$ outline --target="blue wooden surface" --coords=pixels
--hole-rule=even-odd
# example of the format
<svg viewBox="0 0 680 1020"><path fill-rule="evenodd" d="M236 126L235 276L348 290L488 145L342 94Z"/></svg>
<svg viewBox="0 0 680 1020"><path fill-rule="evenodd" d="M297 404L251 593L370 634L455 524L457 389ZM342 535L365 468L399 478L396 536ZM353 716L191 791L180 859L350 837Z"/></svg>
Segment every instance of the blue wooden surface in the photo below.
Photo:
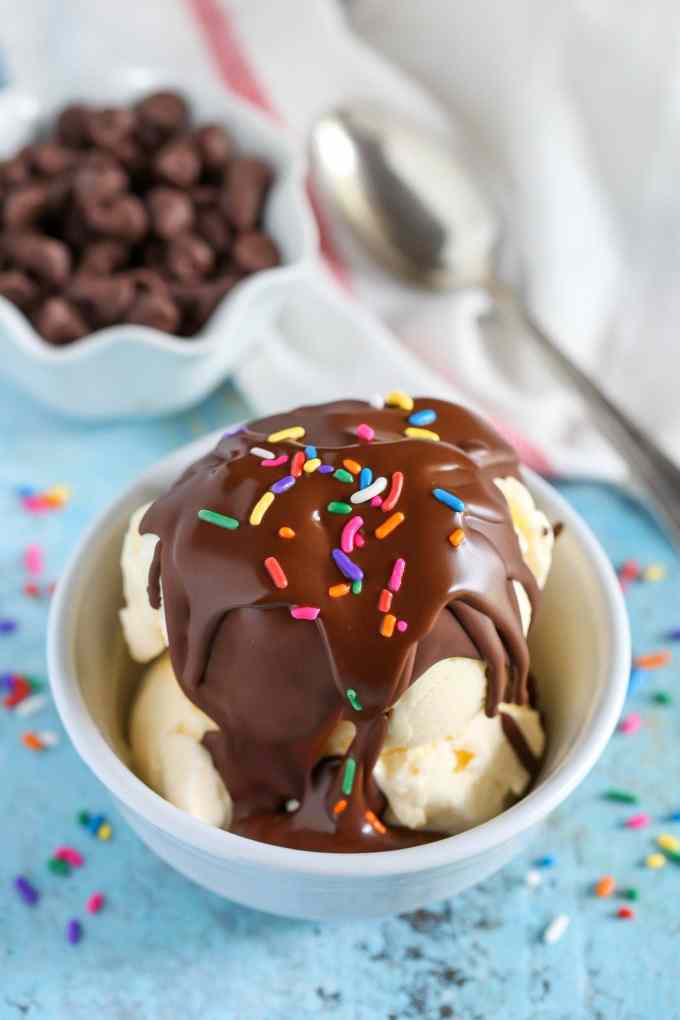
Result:
<svg viewBox="0 0 680 1020"><path fill-rule="evenodd" d="M108 797L66 742L43 754L32 753L18 742L26 724L0 709L0 1020L22 1017L77 1020L99 1016L121 1020L169 1020L181 1015L202 1020L262 1020L458 1018L462 1020L672 1020L680 1015L677 996L680 865L652 873L641 865L656 833L667 827L655 820L680 806L678 728L680 708L655 705L651 692L676 684L677 668L672 666L651 677L632 701L645 719L645 730L631 738L617 735L591 776L550 820L528 854L479 887L454 900L410 916L334 928L278 919L233 906L190 884L152 856L113 813L114 837L108 845L90 838L73 820L79 808L111 810ZM31 540L46 548L49 575L55 577L84 524L138 472L171 448L244 413L233 393L226 387L194 412L159 422L95 427L64 422L36 408L28 399L0 384L0 514L0 617L17 617L18 632L0 638L0 669L44 675L45 604L24 597L21 550ZM680 572L667 544L646 514L615 491L595 484L565 484L564 491L592 523L615 562L629 556L669 565L666 582L634 586L629 596L636 650L660 646L667 628L680 624ZM41 486L63 481L73 486L73 499L66 510L39 519L23 513L14 490L22 484ZM614 918L617 902L594 899L591 884L604 871L641 890L634 923ZM601 801L600 792L610 785L636 788L655 822L646 832L621 829L627 810ZM87 857L85 868L66 879L51 874L45 866L51 851L60 843L75 844ZM524 878L533 856L554 852L558 860L539 889L529 890ZM18 871L31 877L42 892L40 905L29 909L14 893L11 880ZM563 941L549 948L539 940L546 922L562 911L573 919ZM84 940L75 948L64 941L64 926L72 915L84 919ZM97 889L108 895L106 910L92 919L83 911L86 897ZM36 728L61 728L51 707L29 723Z"/></svg>

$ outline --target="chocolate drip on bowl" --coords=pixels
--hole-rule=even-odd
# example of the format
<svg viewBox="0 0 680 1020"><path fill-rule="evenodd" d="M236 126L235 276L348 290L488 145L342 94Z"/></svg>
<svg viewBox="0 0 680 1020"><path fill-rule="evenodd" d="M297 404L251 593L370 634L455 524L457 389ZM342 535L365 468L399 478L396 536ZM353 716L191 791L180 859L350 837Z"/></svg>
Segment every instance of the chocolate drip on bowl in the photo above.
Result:
<svg viewBox="0 0 680 1020"><path fill-rule="evenodd" d="M381 817L387 803L372 774L384 742L390 710L404 692L431 664L449 657L472 657L487 662L486 715L495 716L502 701L526 705L529 656L512 581L522 584L535 610L539 587L522 557L506 500L493 479L519 475L515 452L483 421L466 409L440 401L395 396L394 405L379 409L354 400L307 407L251 423L235 435L224 436L214 451L195 463L146 513L140 531L159 536L149 580L150 601L165 610L173 668L186 695L219 726L203 740L234 801L232 831L263 841L303 849L335 851L371 851L420 844L438 836L385 825ZM354 739L343 758L324 756L330 735L343 720L355 725ZM523 764L524 752L502 718L504 731ZM426 418L436 432L415 425Z"/></svg>

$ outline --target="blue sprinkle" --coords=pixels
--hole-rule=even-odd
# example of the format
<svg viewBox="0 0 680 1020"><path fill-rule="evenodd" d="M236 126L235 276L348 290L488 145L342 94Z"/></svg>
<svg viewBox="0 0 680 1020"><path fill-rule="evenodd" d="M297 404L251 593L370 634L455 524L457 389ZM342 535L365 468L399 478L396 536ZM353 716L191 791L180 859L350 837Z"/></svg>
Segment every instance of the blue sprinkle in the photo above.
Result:
<svg viewBox="0 0 680 1020"><path fill-rule="evenodd" d="M344 576L353 581L362 581L364 574L360 567L353 562L342 550L337 548L332 550L332 556L337 566Z"/></svg>
<svg viewBox="0 0 680 1020"><path fill-rule="evenodd" d="M538 858L533 862L535 867L538 868L548 869L554 867L557 862L555 855L545 855L545 856Z"/></svg>
<svg viewBox="0 0 680 1020"><path fill-rule="evenodd" d="M37 491L34 487L25 485L26 486L19 486L16 491L19 497L23 499L31 498L35 495Z"/></svg>
<svg viewBox="0 0 680 1020"><path fill-rule="evenodd" d="M333 472L334 470L333 466L325 464L322 464L319 468L319 473L324 474L328 474Z"/></svg>
<svg viewBox="0 0 680 1020"><path fill-rule="evenodd" d="M364 467L361 471L359 477L359 488L362 489L366 488L372 483L373 479L373 473L370 467Z"/></svg>
<svg viewBox="0 0 680 1020"><path fill-rule="evenodd" d="M104 815L95 815L90 818L86 824L86 828L95 835L96 835L100 827L108 821Z"/></svg>
<svg viewBox="0 0 680 1020"><path fill-rule="evenodd" d="M457 512L462 512L465 508L465 504L460 498L450 491L439 488L435 488L433 491L433 496L440 502Z"/></svg>
<svg viewBox="0 0 680 1020"><path fill-rule="evenodd" d="M280 479L271 486L271 491L277 495L285 492L291 488L296 484L295 476L289 475Z"/></svg>
<svg viewBox="0 0 680 1020"><path fill-rule="evenodd" d="M635 694L639 687L645 682L647 678L643 669L638 667L634 667L631 669L627 692L627 697Z"/></svg>
<svg viewBox="0 0 680 1020"><path fill-rule="evenodd" d="M317 447L311 445L306 446L304 451L307 459L313 459L317 458Z"/></svg>
<svg viewBox="0 0 680 1020"><path fill-rule="evenodd" d="M669 822L676 822L680 821L680 811L676 811L671 813L667 815L665 820Z"/></svg>
<svg viewBox="0 0 680 1020"><path fill-rule="evenodd" d="M17 628L17 621L13 619L7 618L0 618L0 634L9 634L14 632Z"/></svg>
<svg viewBox="0 0 680 1020"><path fill-rule="evenodd" d="M409 424L413 426L420 427L429 425L433 423L437 420L437 413L432 409L423 409L412 413L408 420Z"/></svg>

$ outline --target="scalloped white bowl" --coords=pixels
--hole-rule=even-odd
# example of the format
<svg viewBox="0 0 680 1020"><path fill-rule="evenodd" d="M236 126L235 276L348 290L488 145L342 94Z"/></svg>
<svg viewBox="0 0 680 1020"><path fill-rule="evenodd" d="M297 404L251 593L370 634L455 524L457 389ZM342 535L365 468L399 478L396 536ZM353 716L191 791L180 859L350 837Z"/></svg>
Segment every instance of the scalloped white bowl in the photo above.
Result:
<svg viewBox="0 0 680 1020"><path fill-rule="evenodd" d="M599 758L619 718L627 686L630 660L628 621L618 581L593 534L570 505L544 481L527 470L526 483L551 520L564 522L565 529L556 547L553 567L531 637L532 667L537 676L548 733L548 751L539 777L531 793L498 817L467 832L420 847L370 854L333 854L301 851L266 845L206 825L171 805L146 786L130 769L125 727L131 699L141 671L129 661L117 618L122 599L120 551L130 512L166 489L189 464L215 444L217 433L183 447L145 473L85 533L57 587L50 614L48 652L50 681L63 723L81 757L109 790L130 825L157 855L183 874L227 899L277 914L330 921L385 915L410 910L459 892L489 876L522 849L535 827L573 791Z"/></svg>
<svg viewBox="0 0 680 1020"><path fill-rule="evenodd" d="M260 317L273 316L289 282L312 272L317 256L317 228L306 197L304 162L271 119L222 89L192 89L192 84L177 73L153 69L123 68L93 80L71 76L67 85L44 94L11 87L0 91L0 159L34 138L36 131L50 124L59 108L70 101L85 100L94 103L127 103L157 88L176 88L188 96L195 119L223 122L243 153L262 157L274 167L276 176L265 208L264 223L282 252L282 265L241 281L226 295L201 331L192 339L182 339L148 327L129 325L108 327L62 348L50 345L39 336L26 317L11 303L0 297L0 340L3 352L0 370L48 407L69 416L97 420L125 417L149 417L178 411L200 400L231 373L244 356Z"/></svg>

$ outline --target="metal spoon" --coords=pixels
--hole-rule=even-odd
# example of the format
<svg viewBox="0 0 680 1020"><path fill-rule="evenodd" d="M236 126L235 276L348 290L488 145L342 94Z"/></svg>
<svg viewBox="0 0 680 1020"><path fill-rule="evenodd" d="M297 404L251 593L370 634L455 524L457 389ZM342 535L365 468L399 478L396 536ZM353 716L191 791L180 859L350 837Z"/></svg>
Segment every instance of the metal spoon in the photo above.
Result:
<svg viewBox="0 0 680 1020"><path fill-rule="evenodd" d="M555 372L576 389L630 469L631 475L645 490L676 545L680 548L680 470L648 435L639 427L562 351L533 318L521 296L498 278L500 222L468 162L429 132L392 111L367 103L357 103L325 114L315 123L310 140L311 172L319 197L338 214L384 267L408 283L433 290L453 290L474 285L488 289L501 313L516 315L524 325L523 332L547 358Z"/></svg>

